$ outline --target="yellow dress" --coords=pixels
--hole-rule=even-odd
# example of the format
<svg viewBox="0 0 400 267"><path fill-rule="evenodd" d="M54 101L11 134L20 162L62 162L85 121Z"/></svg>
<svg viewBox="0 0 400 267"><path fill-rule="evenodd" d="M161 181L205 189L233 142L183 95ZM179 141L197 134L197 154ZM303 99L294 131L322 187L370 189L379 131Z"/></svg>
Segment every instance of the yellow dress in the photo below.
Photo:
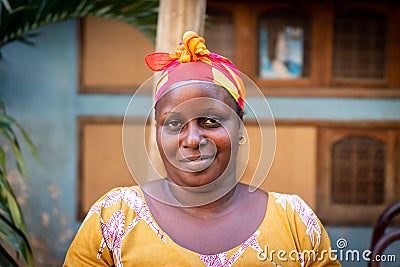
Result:
<svg viewBox="0 0 400 267"><path fill-rule="evenodd" d="M67 253L64 266L119 266L204 266L221 267L240 266L340 266L331 252L330 241L327 233L315 214L299 196L275 193L268 193L268 204L265 218L255 233L243 243L232 249L225 252L213 255L202 255L182 247L174 242L157 224L149 210L142 192L138 186L113 189L92 206L74 239Z"/></svg>

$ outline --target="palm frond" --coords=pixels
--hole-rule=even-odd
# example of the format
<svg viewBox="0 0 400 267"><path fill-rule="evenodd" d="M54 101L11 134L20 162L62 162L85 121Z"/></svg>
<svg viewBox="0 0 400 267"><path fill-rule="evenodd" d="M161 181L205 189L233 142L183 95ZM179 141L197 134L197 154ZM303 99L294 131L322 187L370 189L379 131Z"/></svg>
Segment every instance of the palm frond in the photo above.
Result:
<svg viewBox="0 0 400 267"><path fill-rule="evenodd" d="M7 250L0 246L0 262L2 265L3 266L15 267L19 267L19 265L14 259L7 251Z"/></svg>
<svg viewBox="0 0 400 267"><path fill-rule="evenodd" d="M21 255L28 266L33 266L33 258L31 248L25 233L25 223L22 211L12 188L7 179L7 173L6 154L2 144L0 147L0 239L14 249L17 255ZM26 144L29 146L32 153L35 158L39 159L37 152L29 136L18 122L7 114L3 104L0 100L0 134L12 149L13 155L16 162L17 169L24 177L28 178L29 174L23 157L17 132L21 135ZM0 243L0 266L18 266L14 257L3 247L2 243Z"/></svg>
<svg viewBox="0 0 400 267"><path fill-rule="evenodd" d="M33 266L33 262L32 251L27 238L24 232L19 229L4 216L0 214L0 238L12 245L17 252L22 255L26 262L28 266Z"/></svg>

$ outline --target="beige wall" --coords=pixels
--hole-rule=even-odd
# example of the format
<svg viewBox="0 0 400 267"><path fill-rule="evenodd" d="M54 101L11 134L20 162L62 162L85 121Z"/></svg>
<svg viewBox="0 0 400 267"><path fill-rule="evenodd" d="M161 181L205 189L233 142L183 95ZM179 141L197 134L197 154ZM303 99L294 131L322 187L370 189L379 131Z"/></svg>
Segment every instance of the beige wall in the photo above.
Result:
<svg viewBox="0 0 400 267"><path fill-rule="evenodd" d="M270 191L274 191L286 193L292 193L300 195L312 208L315 208L316 196L316 146L317 140L316 129L312 127L277 127L277 145L274 162L267 178L263 185L263 189Z"/></svg>
<svg viewBox="0 0 400 267"><path fill-rule="evenodd" d="M122 87L127 88L140 85L146 79L153 74L147 67L144 60L145 55L154 52L154 46L150 40L142 33L138 30L122 22L109 19L91 17L84 20L82 24L81 67L81 90L105 89L112 92ZM125 91L129 94L129 89Z"/></svg>
<svg viewBox="0 0 400 267"><path fill-rule="evenodd" d="M316 129L313 127L280 127L278 126L276 130L276 148L274 160L270 171L267 177L261 186L262 190L284 193L290 193L297 194L303 198L312 208L315 208L316 196ZM252 156L249 162L250 170L245 171L251 173L256 167L257 163L260 144L260 140L257 136L258 130L253 126L246 126L251 143L251 152ZM245 176L241 182L250 183L249 177Z"/></svg>
<svg viewBox="0 0 400 267"><path fill-rule="evenodd" d="M81 193L82 208L85 214L97 199L113 187L130 185L135 182L131 177L123 156L121 139L122 133L122 125L114 124L88 124L83 126L82 132L81 153L81 175L80 179L81 185Z"/></svg>

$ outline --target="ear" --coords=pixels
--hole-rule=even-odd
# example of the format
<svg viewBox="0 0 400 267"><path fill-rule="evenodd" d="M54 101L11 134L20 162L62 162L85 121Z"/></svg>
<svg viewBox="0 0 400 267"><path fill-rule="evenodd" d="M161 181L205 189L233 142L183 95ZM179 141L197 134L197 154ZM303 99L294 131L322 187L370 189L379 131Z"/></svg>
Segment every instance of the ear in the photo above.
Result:
<svg viewBox="0 0 400 267"><path fill-rule="evenodd" d="M244 125L243 121L239 118L238 117L238 122L239 130L238 128L239 132L239 137L243 135L243 129Z"/></svg>

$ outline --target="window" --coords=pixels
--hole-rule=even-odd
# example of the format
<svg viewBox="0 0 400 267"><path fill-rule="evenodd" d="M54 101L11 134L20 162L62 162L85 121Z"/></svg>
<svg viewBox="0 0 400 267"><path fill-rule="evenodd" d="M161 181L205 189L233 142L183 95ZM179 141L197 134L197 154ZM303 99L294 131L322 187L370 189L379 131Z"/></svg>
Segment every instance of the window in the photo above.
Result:
<svg viewBox="0 0 400 267"><path fill-rule="evenodd" d="M399 187L397 180L398 165L396 152L396 136L400 132L394 129L376 128L371 124L367 128L354 122L351 128L336 127L328 128L322 127L318 134L318 155L317 200L317 213L323 222L327 224L344 225L373 225L383 209L397 199L399 194Z"/></svg>
<svg viewBox="0 0 400 267"><path fill-rule="evenodd" d="M309 77L310 65L310 21L308 17L300 15L298 12L292 12L286 10L282 11L275 11L264 13L259 17L259 67L258 76L263 79L291 79L305 77Z"/></svg>
<svg viewBox="0 0 400 267"><path fill-rule="evenodd" d="M366 136L349 136L340 139L332 144L331 158L332 160L332 203L345 204L381 204L384 202L385 182L385 176L386 148L385 143L373 138Z"/></svg>
<svg viewBox="0 0 400 267"><path fill-rule="evenodd" d="M384 16L369 12L357 10L352 10L335 17L334 30L333 60L332 73L334 79L373 79L377 80L386 78L386 65L387 41L387 24Z"/></svg>

